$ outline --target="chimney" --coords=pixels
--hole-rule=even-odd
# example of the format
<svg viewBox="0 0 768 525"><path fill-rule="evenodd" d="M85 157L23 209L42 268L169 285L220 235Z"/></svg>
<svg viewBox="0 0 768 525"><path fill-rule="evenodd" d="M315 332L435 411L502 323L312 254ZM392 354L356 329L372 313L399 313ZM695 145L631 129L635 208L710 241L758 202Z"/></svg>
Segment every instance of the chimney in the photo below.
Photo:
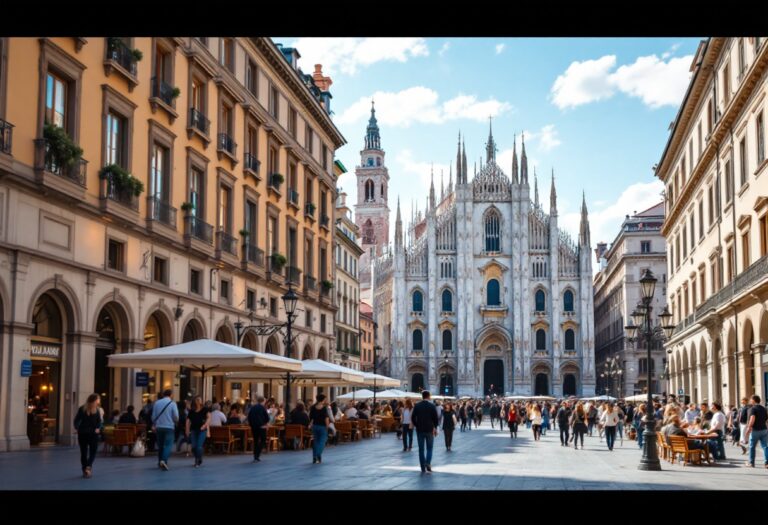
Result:
<svg viewBox="0 0 768 525"><path fill-rule="evenodd" d="M604 255L607 251L608 247L607 243L603 242L598 242L595 251L595 253L597 261L599 264L601 259L604 259Z"/></svg>
<svg viewBox="0 0 768 525"><path fill-rule="evenodd" d="M315 69L312 78L315 85L320 91L320 103L326 111L326 112L330 114L330 100L332 96L329 89L333 82L331 78L323 75L322 70L322 64L315 64Z"/></svg>

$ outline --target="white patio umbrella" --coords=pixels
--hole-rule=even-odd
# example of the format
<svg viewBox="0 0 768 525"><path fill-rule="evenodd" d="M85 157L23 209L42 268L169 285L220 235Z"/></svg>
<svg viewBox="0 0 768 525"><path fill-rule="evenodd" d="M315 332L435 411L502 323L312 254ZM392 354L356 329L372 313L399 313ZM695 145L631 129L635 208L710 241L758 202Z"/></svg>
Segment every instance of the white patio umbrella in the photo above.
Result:
<svg viewBox="0 0 768 525"><path fill-rule="evenodd" d="M401 385L401 381L385 376L378 374L369 373L365 372L361 372L364 378L363 384L367 386L378 387L397 387Z"/></svg>
<svg viewBox="0 0 768 525"><path fill-rule="evenodd" d="M302 360L302 371L291 374L292 383L304 386L361 386L365 385L362 373L346 367L318 359ZM245 380L276 380L285 384L286 376L276 371L247 371L243 372L234 372L225 374L228 380L240 379Z"/></svg>
<svg viewBox="0 0 768 525"><path fill-rule="evenodd" d="M622 398L626 401L631 402L642 402L647 401L647 394L639 394L635 395ZM661 398L661 394L652 394L652 399L657 399Z"/></svg>
<svg viewBox="0 0 768 525"><path fill-rule="evenodd" d="M371 390L365 389L355 391L351 392L338 396L337 395L337 399L348 400L352 400L356 398L365 399L369 398L373 398L374 393Z"/></svg>
<svg viewBox="0 0 768 525"><path fill-rule="evenodd" d="M588 398L583 398L580 400L585 401L617 401L617 398L615 398L611 396L606 395L602 395L600 396L596 396Z"/></svg>

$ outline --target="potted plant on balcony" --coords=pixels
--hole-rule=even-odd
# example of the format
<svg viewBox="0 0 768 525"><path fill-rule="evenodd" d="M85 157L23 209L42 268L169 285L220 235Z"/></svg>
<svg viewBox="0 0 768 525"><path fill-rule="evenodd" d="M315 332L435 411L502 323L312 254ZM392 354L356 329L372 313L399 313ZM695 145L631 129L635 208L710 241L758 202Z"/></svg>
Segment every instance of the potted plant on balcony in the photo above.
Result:
<svg viewBox="0 0 768 525"><path fill-rule="evenodd" d="M172 99L175 99L179 97L181 93L181 91L179 87L174 87L171 92L170 95Z"/></svg>
<svg viewBox="0 0 768 525"><path fill-rule="evenodd" d="M246 245L250 234L250 230L244 228L239 230L239 234L243 240L244 245L245 243Z"/></svg>
<svg viewBox="0 0 768 525"><path fill-rule="evenodd" d="M188 202L183 202L180 207L182 211L184 211L186 215L194 209L194 205L192 203Z"/></svg>
<svg viewBox="0 0 768 525"><path fill-rule="evenodd" d="M83 153L83 149L73 142L64 129L46 122L44 126L44 138L47 143L45 154L46 165L53 164L54 167L60 167L65 169L69 169L81 159Z"/></svg>
<svg viewBox="0 0 768 525"><path fill-rule="evenodd" d="M278 252L274 252L271 256L272 264L272 269L277 272L280 273L287 262L287 258L283 255Z"/></svg>
<svg viewBox="0 0 768 525"><path fill-rule="evenodd" d="M307 215L308 214L314 216L316 208L316 206L315 204L310 202L311 203L307 203L306 208Z"/></svg>
<svg viewBox="0 0 768 525"><path fill-rule="evenodd" d="M275 189L279 189L281 184L284 182L284 177L282 174L278 173L273 173L270 178L270 185L274 187Z"/></svg>
<svg viewBox="0 0 768 525"><path fill-rule="evenodd" d="M321 280L321 285L323 292L327 292L331 290L334 286L333 282L327 279L326 279L322 281Z"/></svg>
<svg viewBox="0 0 768 525"><path fill-rule="evenodd" d="M128 194L137 197L144 191L144 186L143 182L133 176L120 166L116 164L110 164L101 168L99 175L100 179L106 179L112 184L115 191L119 194Z"/></svg>
<svg viewBox="0 0 768 525"><path fill-rule="evenodd" d="M143 54L141 50L134 48L131 52L131 53L133 57L136 62L140 62L143 58Z"/></svg>

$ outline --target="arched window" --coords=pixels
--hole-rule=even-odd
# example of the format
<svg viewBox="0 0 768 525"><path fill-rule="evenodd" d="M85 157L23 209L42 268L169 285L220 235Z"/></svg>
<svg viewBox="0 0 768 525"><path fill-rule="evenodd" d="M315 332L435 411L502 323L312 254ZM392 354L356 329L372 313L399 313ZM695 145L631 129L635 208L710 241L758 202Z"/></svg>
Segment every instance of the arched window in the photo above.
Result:
<svg viewBox="0 0 768 525"><path fill-rule="evenodd" d="M536 350L546 350L546 331L543 329L538 329L536 332Z"/></svg>
<svg viewBox="0 0 768 525"><path fill-rule="evenodd" d="M500 288L498 280L494 279L490 279L487 284L487 306L500 306Z"/></svg>
<svg viewBox="0 0 768 525"><path fill-rule="evenodd" d="M575 332L571 329L567 329L565 332L565 350L570 351L575 350Z"/></svg>
<svg viewBox="0 0 768 525"><path fill-rule="evenodd" d="M544 291L539 289L535 294L535 310L539 312L545 312L545 295Z"/></svg>
<svg viewBox="0 0 768 525"><path fill-rule="evenodd" d="M412 348L414 350L423 350L423 333L419 328L413 331L412 339L413 341Z"/></svg>
<svg viewBox="0 0 768 525"><path fill-rule="evenodd" d="M365 200L368 201L373 201L375 197L375 189L374 182L370 179L366 181L365 186Z"/></svg>
<svg viewBox="0 0 768 525"><path fill-rule="evenodd" d="M412 312L423 312L423 296L422 292L417 290L418 291L413 292L412 299Z"/></svg>
<svg viewBox="0 0 768 525"><path fill-rule="evenodd" d="M485 217L485 252L500 252L500 218L498 214L495 210L491 210Z"/></svg>
<svg viewBox="0 0 768 525"><path fill-rule="evenodd" d="M375 244L374 228L371 219L369 219L364 223L363 230L363 244Z"/></svg>
<svg viewBox="0 0 768 525"><path fill-rule="evenodd" d="M382 158L378 157L376 159L376 166L381 166L381 159Z"/></svg>
<svg viewBox="0 0 768 525"><path fill-rule="evenodd" d="M372 157L368 157L367 160L367 166L373 166L374 164L374 159Z"/></svg>
<svg viewBox="0 0 768 525"><path fill-rule="evenodd" d="M447 330L443 330L442 335L442 349L445 350L452 350L452 335L451 331L446 329Z"/></svg>
<svg viewBox="0 0 768 525"><path fill-rule="evenodd" d="M564 312L574 312L574 305L573 307L574 299L573 292L567 289L564 294Z"/></svg>
<svg viewBox="0 0 768 525"><path fill-rule="evenodd" d="M452 294L450 290L447 289L442 292L442 312L453 312L452 303Z"/></svg>
<svg viewBox="0 0 768 525"><path fill-rule="evenodd" d="M384 200L386 197L386 188L384 184L382 184L381 187L381 196Z"/></svg>

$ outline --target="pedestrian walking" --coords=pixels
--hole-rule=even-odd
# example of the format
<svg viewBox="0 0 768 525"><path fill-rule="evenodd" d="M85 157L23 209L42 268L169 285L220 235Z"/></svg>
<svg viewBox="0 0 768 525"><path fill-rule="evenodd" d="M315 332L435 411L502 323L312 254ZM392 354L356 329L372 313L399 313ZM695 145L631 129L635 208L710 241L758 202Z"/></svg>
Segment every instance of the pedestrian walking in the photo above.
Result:
<svg viewBox="0 0 768 525"><path fill-rule="evenodd" d="M532 425L534 440L539 441L541 436L542 422L542 414L538 404L534 404L531 409L531 413L530 416Z"/></svg>
<svg viewBox="0 0 768 525"><path fill-rule="evenodd" d="M84 479L92 477L92 467L97 453L99 437L103 428L103 414L100 405L100 396L95 393L89 395L84 405L79 408L74 421L74 426L77 432L78 440L78 444L80 449L81 465Z"/></svg>
<svg viewBox="0 0 768 525"><path fill-rule="evenodd" d="M740 438L739 445L742 450L742 455L747 454L747 441L746 430L749 417L749 413L750 407L748 398L745 397L741 399L741 407L738 413L738 418Z"/></svg>
<svg viewBox="0 0 768 525"><path fill-rule="evenodd" d="M493 430L495 428L494 424L497 419L499 419L499 423L501 426L500 413L500 408L498 402L494 401L491 406L489 415L490 417L490 422Z"/></svg>
<svg viewBox="0 0 768 525"><path fill-rule="evenodd" d="M309 418L312 424L313 446L313 464L318 463L322 463L322 455L328 434L328 428L330 424L330 418L325 401L326 397L325 394L318 394L315 403L310 410Z"/></svg>
<svg viewBox="0 0 768 525"><path fill-rule="evenodd" d="M467 418L468 430L470 430L471 432L473 422L475 417L475 410L473 404L470 402L468 402L467 411Z"/></svg>
<svg viewBox="0 0 768 525"><path fill-rule="evenodd" d="M161 399L154 403L152 411L152 424L157 436L158 452L158 464L159 468L165 471L169 470L168 463L169 458L172 451L176 424L179 420L179 414L177 406L172 400L173 392L170 388L163 391Z"/></svg>
<svg viewBox="0 0 768 525"><path fill-rule="evenodd" d="M194 398L192 407L187 415L184 433L188 443L191 443L195 458L194 468L198 468L202 463L203 457L203 446L208 433L208 429L210 425L210 411L204 406L202 397L198 396Z"/></svg>
<svg viewBox="0 0 768 525"><path fill-rule="evenodd" d="M457 422L456 414L452 403L449 401L446 403L442 413L442 427L447 451L450 452L451 450L453 433Z"/></svg>
<svg viewBox="0 0 768 525"><path fill-rule="evenodd" d="M252 432L254 440L254 445L253 452L254 456L253 463L260 462L260 455L266 444L267 436L267 428L269 423L270 417L265 405L265 397L259 396L255 405L252 406L249 412L247 420Z"/></svg>
<svg viewBox="0 0 768 525"><path fill-rule="evenodd" d="M620 418L616 409L612 403L607 403L607 404L603 411L600 421L601 424L605 433L606 443L610 451L612 451L614 446L616 435L616 428L619 422Z"/></svg>
<svg viewBox="0 0 768 525"><path fill-rule="evenodd" d="M541 435L546 435L546 431L549 429L550 423L550 407L546 403L541 412L542 418Z"/></svg>
<svg viewBox="0 0 768 525"><path fill-rule="evenodd" d="M560 430L560 436L561 446L569 446L569 422L571 415L571 410L568 402L564 402L557 412L555 419Z"/></svg>
<svg viewBox="0 0 768 525"><path fill-rule="evenodd" d="M467 411L466 402L465 402L461 404L459 411L459 417L461 421L461 424L460 431L463 432L466 430L467 424Z"/></svg>
<svg viewBox="0 0 768 525"><path fill-rule="evenodd" d="M416 429L419 452L419 460L422 474L431 473L431 464L434 438L437 434L438 417L435 407L429 400L431 396L429 391L425 390L422 393L422 401L415 405L412 414L412 426Z"/></svg>
<svg viewBox="0 0 768 525"><path fill-rule="evenodd" d="M747 416L749 417L745 431L746 436L749 438L749 460L745 465L755 467L756 446L759 441L763 450L764 460L764 467L768 469L768 428L767 424L768 414L765 407L761 405L761 397L755 394L751 398L752 405Z"/></svg>
<svg viewBox="0 0 768 525"><path fill-rule="evenodd" d="M413 410L413 404L411 399L406 399L402 412L401 424L403 444L403 452L409 451L412 449L413 437L413 429L411 425L411 418Z"/></svg>
<svg viewBox="0 0 768 525"><path fill-rule="evenodd" d="M597 408L592 404L590 403L587 410L588 434L591 437L593 433L593 429L595 424L597 420L598 412Z"/></svg>
<svg viewBox="0 0 768 525"><path fill-rule="evenodd" d="M580 401L571 415L571 420L570 422L574 436L574 448L578 450L579 439L583 450L584 446L584 435L587 431L588 424L588 419L587 414L582 403Z"/></svg>
<svg viewBox="0 0 768 525"><path fill-rule="evenodd" d="M510 438L517 438L517 434L520 415L515 404L511 403L507 412L507 419L508 427L510 431Z"/></svg>
<svg viewBox="0 0 768 525"><path fill-rule="evenodd" d="M633 424L636 430L637 439L639 448L643 449L644 437L643 433L644 431L644 423L643 419L645 416L646 408L646 404L642 402L634 412L633 420Z"/></svg>
<svg viewBox="0 0 768 525"><path fill-rule="evenodd" d="M484 413L484 408L481 403L478 402L477 407L476 405L475 411L476 427L478 427L479 428L482 422L483 417Z"/></svg>

